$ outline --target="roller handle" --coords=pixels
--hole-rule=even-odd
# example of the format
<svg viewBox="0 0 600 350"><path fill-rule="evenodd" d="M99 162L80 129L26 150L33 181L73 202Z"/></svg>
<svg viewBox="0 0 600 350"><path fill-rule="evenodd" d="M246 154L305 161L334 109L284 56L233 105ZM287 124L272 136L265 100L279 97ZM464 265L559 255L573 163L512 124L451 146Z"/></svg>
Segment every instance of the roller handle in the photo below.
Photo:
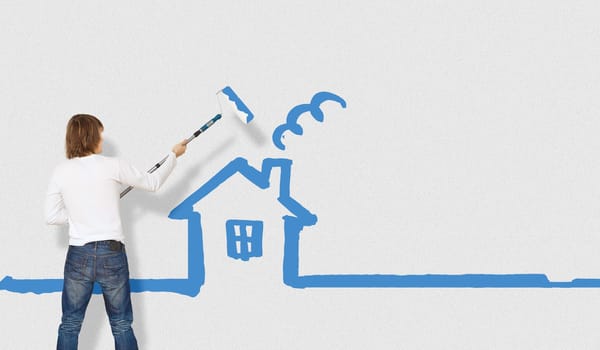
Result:
<svg viewBox="0 0 600 350"><path fill-rule="evenodd" d="M205 131L210 127L217 121L222 118L221 114L218 114L210 120L183 142L186 145ZM152 173L158 169L165 162L168 156L166 156L146 172ZM120 193L120 198L122 198L133 189L133 186L129 186Z"/></svg>

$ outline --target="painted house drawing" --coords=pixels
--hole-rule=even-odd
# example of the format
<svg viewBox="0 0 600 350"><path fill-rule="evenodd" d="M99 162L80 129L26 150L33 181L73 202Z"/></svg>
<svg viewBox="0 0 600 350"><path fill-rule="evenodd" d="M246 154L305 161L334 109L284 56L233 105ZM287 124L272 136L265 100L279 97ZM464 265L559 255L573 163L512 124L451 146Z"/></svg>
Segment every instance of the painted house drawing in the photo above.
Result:
<svg viewBox="0 0 600 350"><path fill-rule="evenodd" d="M272 199L287 213L282 217L284 231L283 266L276 269L283 272L285 284L294 285L294 276L298 276L297 240L288 238L298 237L304 227L316 224L318 218L293 198L290 192L290 182L292 161L288 159L264 159L260 170L249 165L247 160L243 158L236 158L171 211L169 218L179 220L187 220L188 236L188 288L182 289L183 294L196 295L205 281L206 271L204 258L205 254L204 246L205 238L203 223L203 213L193 209L195 205L203 200L233 177L237 175L251 187L261 190L271 189L271 194L278 196ZM233 260L244 261L262 257L263 253L264 234L263 229L267 226L262 218L248 217L231 219L226 217L223 223L218 224L224 231L215 233L226 238L226 252L219 249L215 254L224 255ZM271 236L282 233L276 232L270 232ZM265 211L259 208L258 212Z"/></svg>

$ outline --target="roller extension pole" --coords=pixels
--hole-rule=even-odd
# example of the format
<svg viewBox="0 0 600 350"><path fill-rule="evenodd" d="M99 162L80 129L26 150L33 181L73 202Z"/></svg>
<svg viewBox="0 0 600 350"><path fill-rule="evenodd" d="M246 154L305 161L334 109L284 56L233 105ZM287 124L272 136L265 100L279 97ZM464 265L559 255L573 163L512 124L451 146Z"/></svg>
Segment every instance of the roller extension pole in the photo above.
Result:
<svg viewBox="0 0 600 350"><path fill-rule="evenodd" d="M221 118L221 114L218 114L206 123L199 129L193 133L190 137L185 140L184 143L186 145L205 131ZM158 169L166 160L169 156L166 156L146 172L152 173ZM129 186L124 190L120 193L120 198L122 198L133 189L133 186Z"/></svg>

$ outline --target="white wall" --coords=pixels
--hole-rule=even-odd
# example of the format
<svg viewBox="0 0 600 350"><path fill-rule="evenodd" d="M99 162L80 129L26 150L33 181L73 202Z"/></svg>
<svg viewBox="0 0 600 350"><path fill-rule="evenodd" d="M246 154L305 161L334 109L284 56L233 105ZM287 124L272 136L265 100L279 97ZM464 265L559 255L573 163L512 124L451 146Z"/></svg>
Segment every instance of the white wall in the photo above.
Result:
<svg viewBox="0 0 600 350"><path fill-rule="evenodd" d="M600 196L598 154L600 123L600 33L597 2L519 1L417 1L171 2L72 1L9 1L0 3L0 134L2 171L0 273L18 278L60 278L67 244L66 230L43 225L43 198L50 171L63 157L64 128L69 117L77 112L99 115L105 126L105 154L126 158L141 169L149 168L173 145L218 112L214 92L230 84L257 117L248 127L224 119L192 143L165 187L157 194L133 192L121 203L134 277L185 277L186 224L166 218L170 210L235 157L242 156L258 168L265 157L285 157L294 161L291 183L294 196L319 217L318 225L302 231L300 273L387 273L392 274L545 273L554 281L579 277L600 278ZM294 289L284 286L281 275L274 274L265 287L243 282L211 285L207 270L207 283L196 298L166 293L134 294L135 329L143 349L417 348L590 349L600 346L597 329L600 300L596 289ZM34 349L54 346L60 314L60 294L23 294L0 291L2 349ZM304 136L286 134L286 152L274 148L270 136L292 107L307 102L318 91L332 91L347 100L347 109L326 101L324 124L303 116ZM92 299L81 337L82 349L111 348L112 338L99 296ZM229 189L213 203L218 207L246 200ZM281 220L281 212L266 212L271 220Z"/></svg>

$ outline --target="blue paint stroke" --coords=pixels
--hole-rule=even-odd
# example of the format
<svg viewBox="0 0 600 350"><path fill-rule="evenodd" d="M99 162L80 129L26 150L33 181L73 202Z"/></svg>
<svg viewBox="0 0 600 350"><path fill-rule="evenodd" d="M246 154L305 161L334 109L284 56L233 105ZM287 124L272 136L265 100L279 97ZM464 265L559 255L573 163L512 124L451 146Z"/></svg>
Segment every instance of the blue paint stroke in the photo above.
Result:
<svg viewBox="0 0 600 350"><path fill-rule="evenodd" d="M298 124L298 120L301 115L309 111L316 121L323 122L324 118L323 112L320 107L323 102L328 101L334 101L339 103L344 108L346 108L346 103L344 99L339 96L329 92L317 92L312 98L310 104L301 104L294 107L290 110L286 118L286 123L278 126L274 131L272 137L273 142L276 147L281 150L285 150L285 146L282 141L283 135L285 131L289 131L296 135L303 135L303 128Z"/></svg>
<svg viewBox="0 0 600 350"><path fill-rule="evenodd" d="M246 124L251 122L254 118L254 115L245 104L233 90L231 87L227 86L221 90L227 96L229 100L235 103L237 109L242 112L246 114L246 120L244 121Z"/></svg>
<svg viewBox="0 0 600 350"><path fill-rule="evenodd" d="M5 276L0 282L0 290L4 290L17 293L29 293L40 294L58 292L62 291L63 283L63 279L15 279L11 276Z"/></svg>

